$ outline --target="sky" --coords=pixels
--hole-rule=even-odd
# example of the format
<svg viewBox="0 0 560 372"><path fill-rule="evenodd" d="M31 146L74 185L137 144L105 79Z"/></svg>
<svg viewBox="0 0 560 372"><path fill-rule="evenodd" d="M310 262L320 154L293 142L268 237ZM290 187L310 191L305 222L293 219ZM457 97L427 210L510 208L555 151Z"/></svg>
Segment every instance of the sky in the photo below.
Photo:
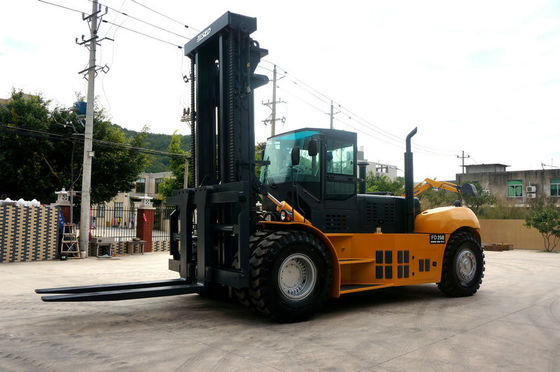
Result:
<svg viewBox="0 0 560 372"><path fill-rule="evenodd" d="M304 127L329 127L330 99L334 101L334 128L355 131L368 160L396 165L402 174L405 136L416 126L419 133L413 138L414 178L454 179L461 170L457 155L468 154L465 164L498 163L510 165L509 170L542 169L542 164L560 166L560 1L554 1L304 1L208 1L102 0L111 8L102 19L165 40L170 45L103 22L98 34L115 39L103 41L98 53L97 64L111 67L107 74L100 73L96 81L96 96L113 122L129 129L140 130L147 124L152 132L189 134L188 125L180 121L181 113L190 105L190 87L182 81L190 66L190 61L178 48L228 10L257 18L258 30L251 36L270 52L257 71L272 78L271 67L278 64L277 96L286 103L277 105L278 117L285 117L285 123L277 123L277 133ZM13 88L30 93L40 93L55 106L70 107L79 93L86 95L87 83L77 72L87 67L88 51L75 43L75 38L90 34L81 14L33 0L0 1L0 98L8 98ZM272 100L272 82L255 92L256 141L263 141L271 134L264 122L271 110L260 103ZM53 3L87 12L92 11L89 0L48 0ZM116 9L171 32L166 32L120 14ZM173 19L149 11L143 4Z"/></svg>

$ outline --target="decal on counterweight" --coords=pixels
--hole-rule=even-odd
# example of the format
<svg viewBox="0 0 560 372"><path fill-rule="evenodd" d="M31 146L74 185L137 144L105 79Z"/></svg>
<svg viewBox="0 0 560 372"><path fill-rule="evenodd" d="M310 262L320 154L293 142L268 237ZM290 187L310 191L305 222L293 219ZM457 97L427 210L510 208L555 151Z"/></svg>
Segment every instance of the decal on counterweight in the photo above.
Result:
<svg viewBox="0 0 560 372"><path fill-rule="evenodd" d="M445 244L445 234L430 234L430 244Z"/></svg>

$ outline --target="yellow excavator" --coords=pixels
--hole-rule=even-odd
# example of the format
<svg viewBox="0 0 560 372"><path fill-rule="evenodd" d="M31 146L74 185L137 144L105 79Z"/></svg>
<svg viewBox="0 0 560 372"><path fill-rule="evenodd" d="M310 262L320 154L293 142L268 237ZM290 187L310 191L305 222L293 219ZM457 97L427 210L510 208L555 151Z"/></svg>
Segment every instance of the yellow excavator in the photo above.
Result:
<svg viewBox="0 0 560 372"><path fill-rule="evenodd" d="M453 192L464 195L470 195L476 197L478 196L477 190L473 184L467 183L462 186L459 186L453 183L446 181L439 181L428 178L421 182L417 184L414 188L414 196L417 197L424 192L432 188L440 190L444 190ZM402 195L403 197L406 195Z"/></svg>

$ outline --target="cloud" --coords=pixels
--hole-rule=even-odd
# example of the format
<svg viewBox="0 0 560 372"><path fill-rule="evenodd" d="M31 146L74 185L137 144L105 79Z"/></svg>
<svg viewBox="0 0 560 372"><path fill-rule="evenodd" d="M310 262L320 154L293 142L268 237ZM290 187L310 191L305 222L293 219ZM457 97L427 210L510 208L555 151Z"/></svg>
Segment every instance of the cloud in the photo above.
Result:
<svg viewBox="0 0 560 372"><path fill-rule="evenodd" d="M480 51L473 53L469 54L469 60L472 65L477 66L484 67L495 66L500 64L503 53L503 49L499 48L495 48L497 49L492 49Z"/></svg>
<svg viewBox="0 0 560 372"><path fill-rule="evenodd" d="M36 43L19 40L10 36L6 36L2 41L3 47L12 51L20 53L35 53L39 49L39 45ZM0 51L0 55L4 54L4 52Z"/></svg>
<svg viewBox="0 0 560 372"><path fill-rule="evenodd" d="M556 78L552 79L546 80L542 82L542 86L549 86L556 85L560 84L560 78Z"/></svg>

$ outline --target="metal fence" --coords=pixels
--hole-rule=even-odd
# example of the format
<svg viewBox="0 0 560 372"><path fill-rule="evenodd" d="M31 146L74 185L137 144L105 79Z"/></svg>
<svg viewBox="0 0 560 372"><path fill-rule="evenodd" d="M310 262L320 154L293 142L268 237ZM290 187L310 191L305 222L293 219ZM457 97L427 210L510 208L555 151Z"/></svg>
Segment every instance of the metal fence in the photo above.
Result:
<svg viewBox="0 0 560 372"><path fill-rule="evenodd" d="M170 238L170 214L174 211L175 207L171 206L165 207L159 207L154 210L154 217L152 235L152 241L168 241Z"/></svg>
<svg viewBox="0 0 560 372"><path fill-rule="evenodd" d="M130 240L136 236L137 218L137 209L131 208L110 208L100 205L91 209L91 235L97 237L113 237L117 241L126 241ZM154 211L154 218L152 232L152 241L165 241L169 240L169 217L174 208L172 207L156 207Z"/></svg>

